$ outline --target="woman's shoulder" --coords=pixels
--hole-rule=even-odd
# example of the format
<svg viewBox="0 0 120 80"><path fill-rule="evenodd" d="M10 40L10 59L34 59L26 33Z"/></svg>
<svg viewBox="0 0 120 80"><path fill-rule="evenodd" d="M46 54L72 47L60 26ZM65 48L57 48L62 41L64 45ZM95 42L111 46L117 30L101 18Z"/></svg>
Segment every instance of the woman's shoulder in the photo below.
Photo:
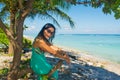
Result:
<svg viewBox="0 0 120 80"><path fill-rule="evenodd" d="M46 42L42 39L44 38L38 37L37 37L34 42L38 42L36 43L41 42L39 43L44 42Z"/></svg>
<svg viewBox="0 0 120 80"><path fill-rule="evenodd" d="M47 41L44 39L40 37L39 37L37 38L36 38L34 42L36 42L34 43L39 45L40 44L45 44L51 46L52 44L48 41Z"/></svg>
<svg viewBox="0 0 120 80"><path fill-rule="evenodd" d="M33 47L39 47L40 44L44 42L43 39L39 38L35 38L33 43Z"/></svg>

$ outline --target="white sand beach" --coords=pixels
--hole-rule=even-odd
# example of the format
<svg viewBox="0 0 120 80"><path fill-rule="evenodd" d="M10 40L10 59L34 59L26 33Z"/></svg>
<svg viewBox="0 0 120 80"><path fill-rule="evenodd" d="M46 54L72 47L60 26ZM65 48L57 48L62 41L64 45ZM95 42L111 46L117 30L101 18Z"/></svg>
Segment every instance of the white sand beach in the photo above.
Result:
<svg viewBox="0 0 120 80"><path fill-rule="evenodd" d="M71 58L71 64L69 65L65 63L67 62L64 62L62 66L59 70L59 80L120 80L120 64L113 63L103 59L87 54L80 53L76 51L76 52L73 50L64 49ZM2 56L1 54L0 59L0 69L7 67L9 68L9 63L12 59L12 57L8 56ZM54 65L55 64L56 64L59 59L57 58L55 58L51 55L47 54L46 56L49 62ZM31 52L24 54L25 57L23 58L30 58L31 54ZM22 80L21 78L20 80Z"/></svg>

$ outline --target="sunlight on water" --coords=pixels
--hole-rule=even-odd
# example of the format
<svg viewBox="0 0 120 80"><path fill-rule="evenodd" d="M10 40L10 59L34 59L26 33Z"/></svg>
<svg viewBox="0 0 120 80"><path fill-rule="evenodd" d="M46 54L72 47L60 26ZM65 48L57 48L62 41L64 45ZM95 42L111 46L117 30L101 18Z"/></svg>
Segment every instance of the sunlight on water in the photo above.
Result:
<svg viewBox="0 0 120 80"><path fill-rule="evenodd" d="M120 63L120 48L119 50L120 46L120 35L116 35L110 34L108 35L104 34L106 35L102 34L101 35L99 34L76 34L72 35L56 35L54 42L54 43L58 45L63 46L77 50L87 51L90 54L102 57L106 59L108 59L112 61L114 61L118 63Z"/></svg>

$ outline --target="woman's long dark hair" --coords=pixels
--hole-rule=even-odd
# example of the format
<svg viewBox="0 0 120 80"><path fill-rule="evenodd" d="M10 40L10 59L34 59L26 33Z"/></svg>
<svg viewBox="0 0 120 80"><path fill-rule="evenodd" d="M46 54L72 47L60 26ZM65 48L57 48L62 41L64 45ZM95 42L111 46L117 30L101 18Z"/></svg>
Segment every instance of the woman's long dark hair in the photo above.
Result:
<svg viewBox="0 0 120 80"><path fill-rule="evenodd" d="M41 38L42 38L46 41L52 43L53 38L54 40L56 29L53 24L49 23L47 23L47 25L46 23L38 34L36 38L40 37ZM44 30L49 29L47 28L51 28L51 26L54 30L54 31L52 35L49 39L49 40L45 38L44 34Z"/></svg>

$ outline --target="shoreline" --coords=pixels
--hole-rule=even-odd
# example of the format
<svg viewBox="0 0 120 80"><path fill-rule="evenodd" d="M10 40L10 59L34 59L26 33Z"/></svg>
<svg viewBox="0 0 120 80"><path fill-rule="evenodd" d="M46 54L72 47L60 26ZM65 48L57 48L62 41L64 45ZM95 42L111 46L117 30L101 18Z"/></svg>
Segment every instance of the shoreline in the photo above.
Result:
<svg viewBox="0 0 120 80"><path fill-rule="evenodd" d="M72 52L78 53L79 56L82 52L82 54L90 55L96 57L100 59L103 59L104 61L111 62L117 64L119 64L120 66L120 63L116 61L111 60L106 58L102 58L102 56L92 54L89 52L82 50L78 50L76 49L63 46L62 46L55 44L55 46L57 46L61 48L69 51L74 51ZM32 41L33 43L34 39L34 38L26 35L23 36L25 37Z"/></svg>
<svg viewBox="0 0 120 80"><path fill-rule="evenodd" d="M79 49L72 48L68 46L65 46L63 45L63 46L60 46L59 44L52 43L55 45L59 46L60 48L63 48L68 50L71 50L77 52L77 53L85 53L85 54L92 55L92 56L95 56L99 58L105 59L103 59L110 62L112 62L117 64L120 64L120 60L119 60L119 57L117 57L117 60L116 57L110 58L108 56L104 56L104 55L97 55L99 53L89 52L85 50L79 50ZM24 37L28 38L30 40L33 42L34 41L34 38L30 36L27 35L24 35ZM81 35L101 35L101 34L81 34ZM113 34L105 34L105 35L113 35ZM70 35L74 35L74 34L70 34ZM119 34L115 34L115 35L119 35ZM61 34L58 34L58 35L61 35ZM64 35L63 33L62 35ZM102 52L99 52L102 53ZM91 53L93 53L91 54ZM118 56L120 56L118 55ZM66 35L66 34L65 34ZM76 34L75 34L76 35ZM59 41L59 40L58 40Z"/></svg>
<svg viewBox="0 0 120 80"><path fill-rule="evenodd" d="M87 51L75 50L75 49L63 46L56 45L59 47L68 52L71 52L75 54L76 56L77 54L78 60L81 60L85 62L89 65L95 66L96 67L100 67L112 72L116 73L116 74L120 75L120 69L119 71L120 65L120 64L116 62L103 58L99 57L101 56L96 56L88 53ZM35 40L33 38L25 35L23 36L25 37L32 41Z"/></svg>
<svg viewBox="0 0 120 80"><path fill-rule="evenodd" d="M66 48L68 47L58 46L60 47L65 51L71 54L72 54L77 57L78 60L86 62L86 64L97 67L100 67L107 70L111 72L113 72L119 75L120 75L120 71L119 67L120 69L120 64L116 62L113 62L109 60L102 58L98 56L92 55L88 53L82 51L71 49Z"/></svg>

